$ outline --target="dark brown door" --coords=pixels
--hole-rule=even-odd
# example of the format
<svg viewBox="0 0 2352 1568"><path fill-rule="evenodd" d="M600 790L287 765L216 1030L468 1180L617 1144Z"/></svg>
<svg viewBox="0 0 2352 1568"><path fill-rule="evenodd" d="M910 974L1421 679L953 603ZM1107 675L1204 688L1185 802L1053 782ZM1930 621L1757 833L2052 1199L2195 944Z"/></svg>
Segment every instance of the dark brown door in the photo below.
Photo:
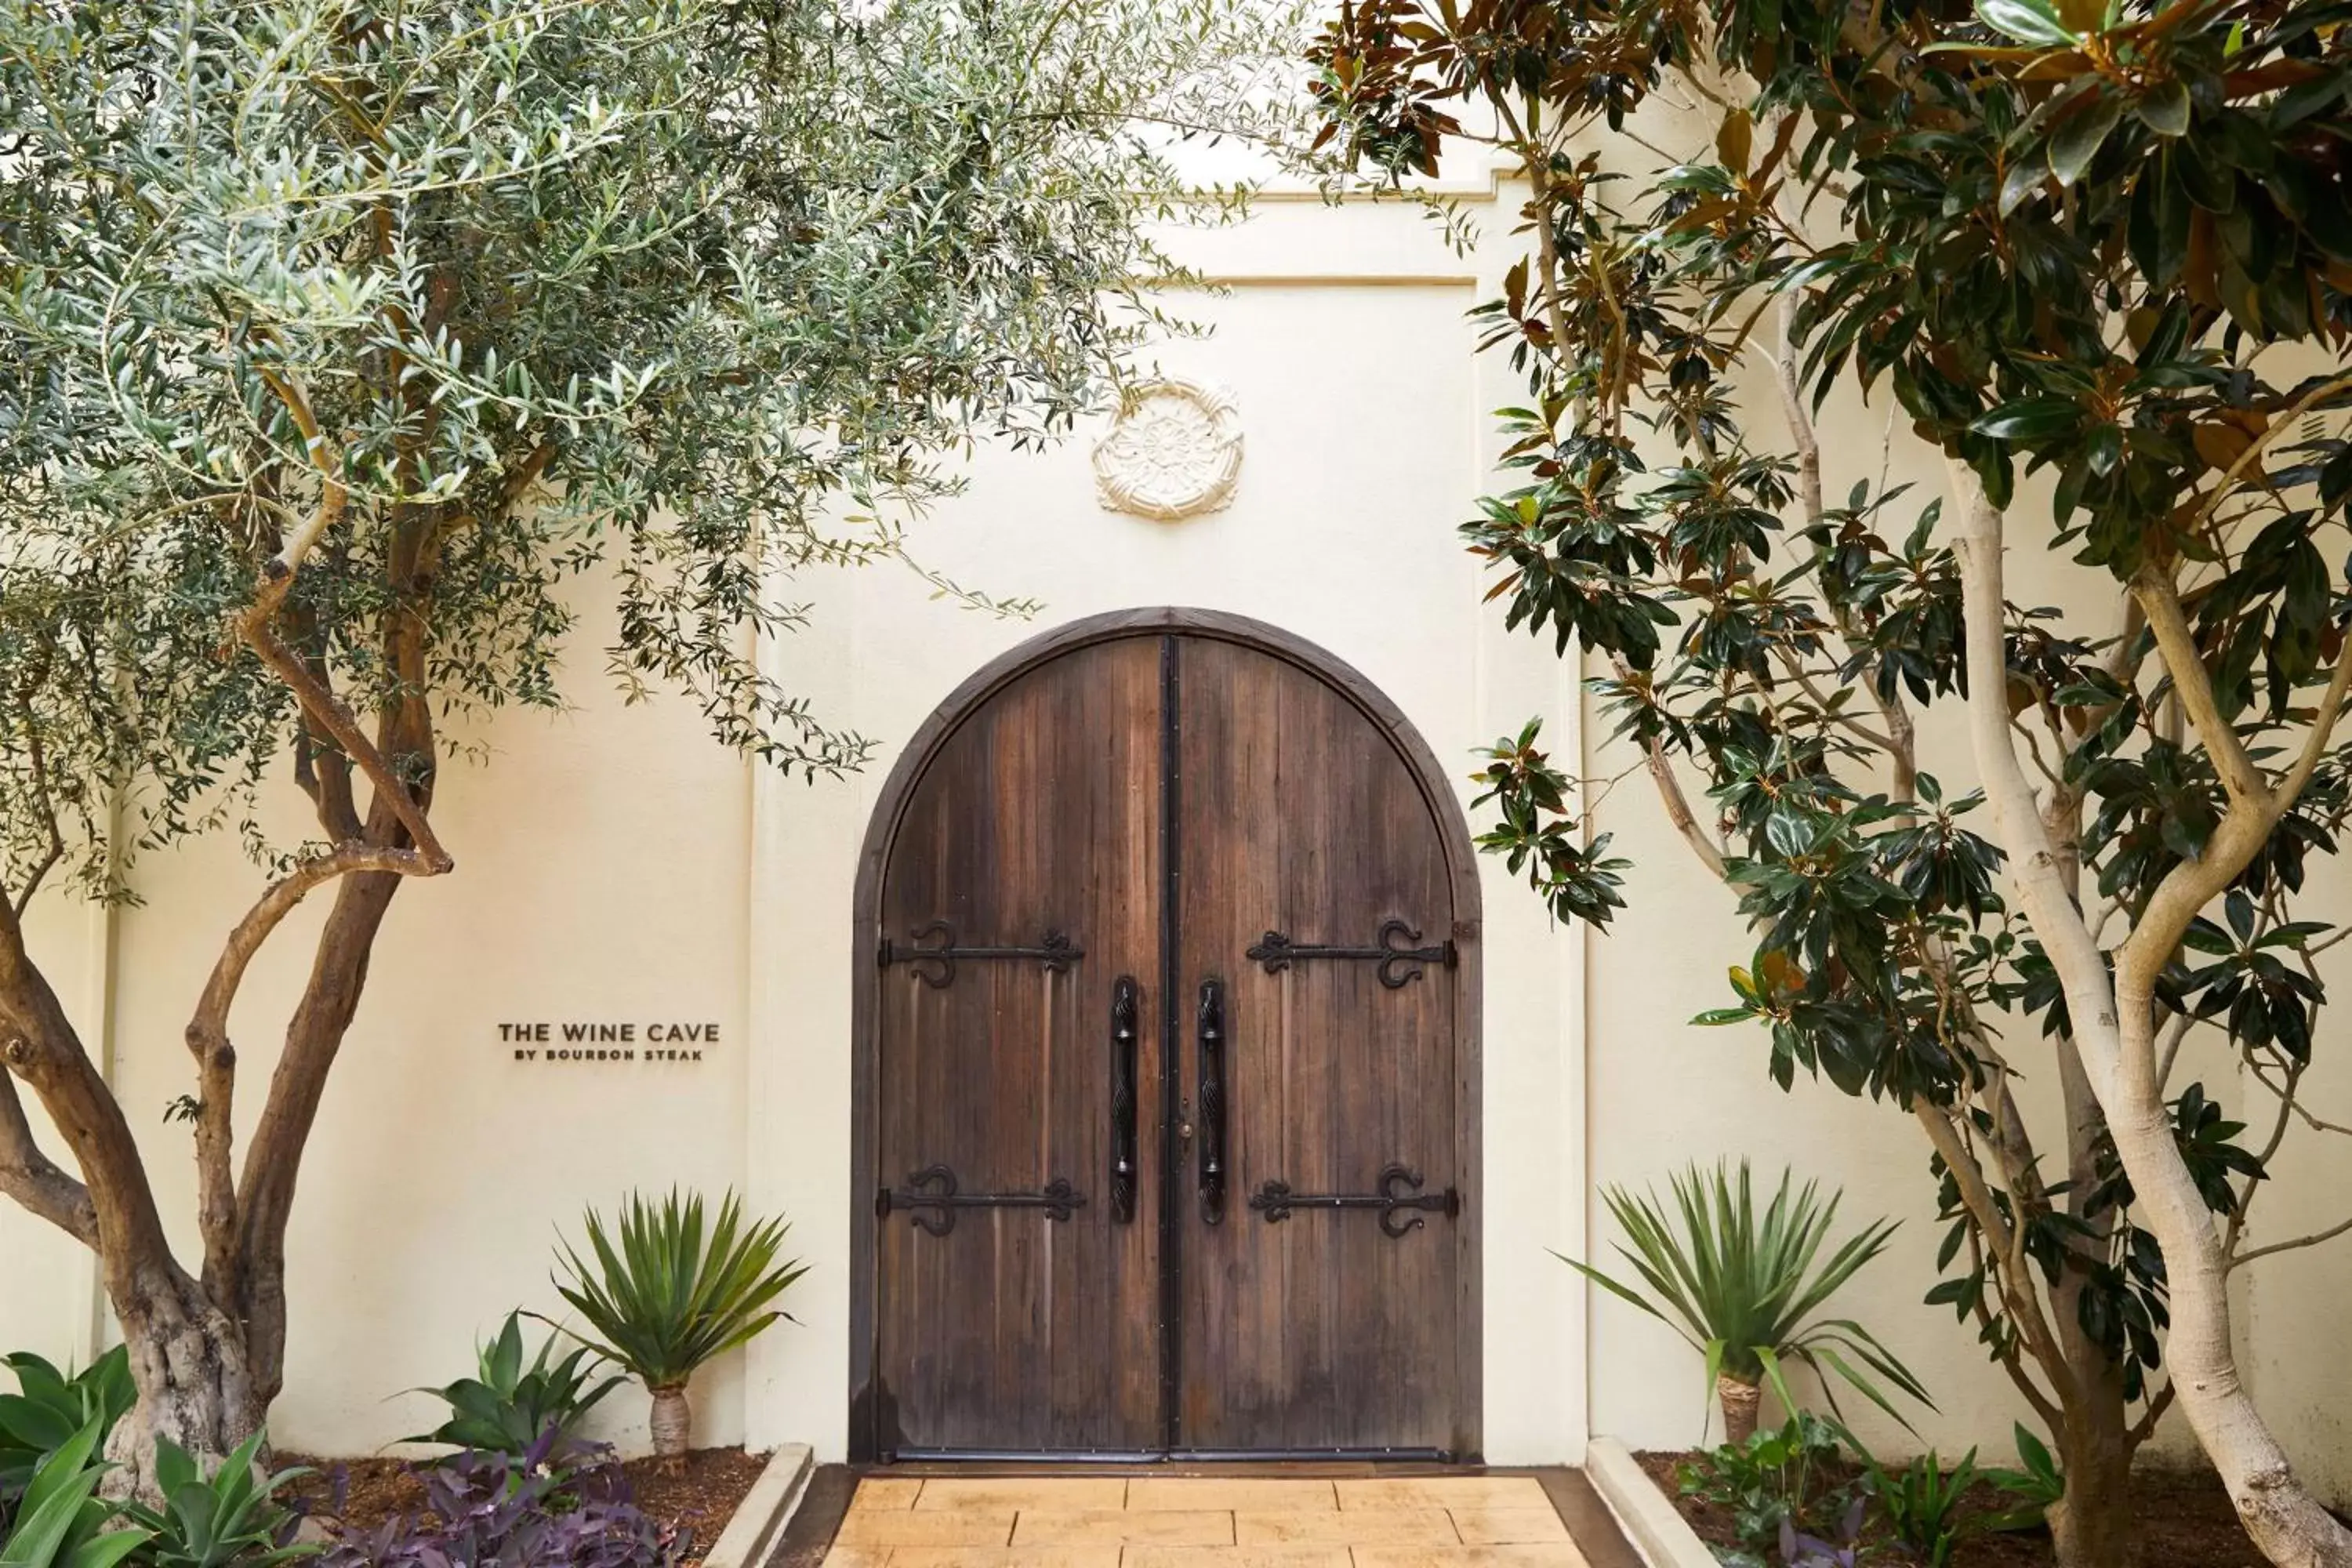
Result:
<svg viewBox="0 0 2352 1568"><path fill-rule="evenodd" d="M1474 1447L1463 1136L1468 1076L1455 942L1465 936L1431 784L1363 700L1282 651L1210 635L1169 633L1088 642L1020 671L957 719L906 795L881 877L874 1105L877 1166L870 1433L877 1452L896 1455L1395 1451L1460 1456Z"/></svg>

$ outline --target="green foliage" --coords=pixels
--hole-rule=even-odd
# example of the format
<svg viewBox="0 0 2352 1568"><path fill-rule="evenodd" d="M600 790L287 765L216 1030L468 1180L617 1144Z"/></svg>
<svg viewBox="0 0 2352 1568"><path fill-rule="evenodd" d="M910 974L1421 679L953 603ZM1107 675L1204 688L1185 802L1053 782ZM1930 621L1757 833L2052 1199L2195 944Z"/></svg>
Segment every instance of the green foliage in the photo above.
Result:
<svg viewBox="0 0 2352 1568"><path fill-rule="evenodd" d="M0 1526L5 1523L47 1458L64 1448L83 1429L95 1424L100 1450L116 1422L130 1409L136 1399L125 1348L116 1346L69 1378L46 1360L30 1352L16 1352L0 1359L16 1376L18 1394L0 1395Z"/></svg>
<svg viewBox="0 0 2352 1568"><path fill-rule="evenodd" d="M205 1477L198 1461L167 1439L158 1441L154 1457L154 1480L163 1506L153 1509L132 1500L119 1505L121 1513L146 1535L132 1559L143 1568L263 1568L315 1554L318 1547L295 1542L298 1516L275 1495L289 1482L310 1472L292 1468L261 1479L256 1465L266 1437L257 1431Z"/></svg>
<svg viewBox="0 0 2352 1568"><path fill-rule="evenodd" d="M684 1198L675 1189L657 1205L633 1193L619 1209L616 1238L593 1209L584 1218L593 1267L566 1244L561 1258L571 1283L559 1282L558 1289L600 1339L587 1342L600 1354L625 1367L652 1390L682 1386L701 1364L747 1342L785 1314L769 1305L807 1271L796 1262L777 1262L787 1226L781 1219L743 1226L739 1198L730 1191L707 1230L701 1196Z"/></svg>
<svg viewBox="0 0 2352 1568"><path fill-rule="evenodd" d="M1532 752L1532 729L1486 752L1491 849L1564 917L1607 925L1622 907L1626 868L1588 844L1592 802L1636 768L1653 771L1675 823L1731 888L1756 945L1703 1024L1758 1024L1775 1083L1810 1073L1928 1125L1947 1232L1934 1290L2011 1374L2053 1402L2159 1400L2169 1277L2095 1105L2044 1152L2011 1085L2060 1077L2018 1057L2038 1035L2071 1070L2073 1024L2041 931L2012 908L1980 796L1919 771L1928 737L1957 743L1971 700L2028 778L2102 950L2120 952L2163 888L2202 876L2225 819L2252 820L2257 850L2158 963L2156 1074L2181 1160L2233 1250L2311 1059L2324 991L2314 955L2345 932L2303 911L2309 867L2336 854L2352 808L2352 731L2327 705L2352 653L2352 375L2351 34L2335 0L2029 0L1508 4L1502 0L1343 0L1310 53L1324 142L1343 165L1391 177L1433 174L1449 145L1484 142L1525 180L1528 252L1475 314L1482 340L1528 376L1528 395L1497 415L1510 479L1461 526L1507 623L1591 662L1589 689L1634 753L1607 778L1573 781ZM1961 566L1941 504L1887 480L1896 441L2013 514L2001 537L2091 613L2001 605L2003 690L1969 690ZM2162 1077L2203 1038L2231 1053L2264 1123ZM1889 408L1888 454L1819 438L1811 421L1838 387ZM1639 140L1604 135L1663 96Z"/></svg>
<svg viewBox="0 0 2352 1568"><path fill-rule="evenodd" d="M1495 805L1501 819L1476 840L1482 851L1503 856L1512 875L1523 875L1542 890L1557 920L1583 920L1603 926L1623 901L1619 890L1628 861L1608 857L1610 835L1596 835L1588 844L1567 811L1571 783L1535 744L1540 733L1541 720L1531 720L1515 737L1506 736L1479 752L1488 763L1474 778L1486 787L1472 805Z"/></svg>
<svg viewBox="0 0 2352 1568"><path fill-rule="evenodd" d="M140 1529L108 1530L115 1511L95 1495L107 1468L94 1460L101 1440L101 1423L92 1419L44 1460L31 1479L14 1525L0 1539L0 1568L114 1568L147 1542L147 1533Z"/></svg>
<svg viewBox="0 0 2352 1568"><path fill-rule="evenodd" d="M1710 1393L1719 1373L1759 1386L1782 1358L1800 1360L1854 1389L1901 1420L1879 1383L1933 1408L1924 1387L1875 1338L1853 1320L1816 1318L1818 1309L1883 1250L1897 1224L1878 1220L1825 1253L1842 1194L1822 1197L1814 1182L1794 1189L1792 1173L1784 1171L1775 1194L1759 1215L1748 1164L1742 1160L1734 1177L1727 1161L1708 1171L1695 1165L1671 1178L1672 1213L1654 1197L1617 1187L1604 1188L1603 1200L1626 1239L1615 1247L1641 1281L1631 1285L1588 1263L1562 1260L1622 1300L1666 1322L1705 1356Z"/></svg>
<svg viewBox="0 0 2352 1568"><path fill-rule="evenodd" d="M2048 1509L2064 1496L2065 1479L2048 1447L2021 1424L2014 1430L2021 1468L2017 1469L1993 1469L1984 1472L1984 1479L2018 1501L2015 1507L1982 1518L1981 1528L1996 1531L2029 1530L2042 1527Z"/></svg>
<svg viewBox="0 0 2352 1568"><path fill-rule="evenodd" d="M1895 1539L1925 1568L1945 1568L1962 1537L1981 1523L1964 1518L1959 1510L1964 1497L1979 1478L1972 1447L1948 1473L1934 1448L1891 1470L1856 1446L1864 1460L1868 1487Z"/></svg>
<svg viewBox="0 0 2352 1568"><path fill-rule="evenodd" d="M551 1430L559 1443L572 1436L586 1413L626 1378L614 1376L590 1385L602 1356L589 1346L577 1347L560 1360L552 1359L559 1335L551 1331L528 1365L524 1362L520 1311L509 1313L497 1337L478 1350L477 1374L426 1391L449 1406L451 1416L432 1431L409 1440L520 1457L530 1452Z"/></svg>
<svg viewBox="0 0 2352 1568"><path fill-rule="evenodd" d="M1832 1480L1839 1443L1833 1426L1820 1418L1800 1411L1777 1428L1761 1428L1742 1444L1719 1446L1680 1466L1676 1479L1680 1493L1727 1510L1740 1543L1759 1552L1777 1543L1783 1522L1801 1528L1822 1526L1843 1514L1851 1500L1852 1489Z"/></svg>
<svg viewBox="0 0 2352 1568"><path fill-rule="evenodd" d="M1188 192L1166 158L1174 135L1255 134L1277 116L1251 95L1254 73L1285 47L1281 16L1243 0L473 0L357 11L337 0L192 8L159 0L0 5L0 881L21 887L62 852L87 887L120 890L121 856L219 824L260 832L250 792L277 767L333 801L343 748L299 724L287 687L225 630L289 544L297 572L273 631L363 718L415 702L436 718L563 701L558 673L583 594L605 599L614 630L585 657L633 696L659 686L688 692L720 741L781 766L824 773L867 754L757 663L756 641L801 625L793 573L902 557L906 521L958 483L954 464L974 435L1049 441L1105 400L1126 356L1166 327L1139 280L1181 275L1150 238L1152 224L1222 218L1230 195ZM413 781L430 774L430 752L391 759ZM114 801L131 804L129 833L105 832Z"/></svg>

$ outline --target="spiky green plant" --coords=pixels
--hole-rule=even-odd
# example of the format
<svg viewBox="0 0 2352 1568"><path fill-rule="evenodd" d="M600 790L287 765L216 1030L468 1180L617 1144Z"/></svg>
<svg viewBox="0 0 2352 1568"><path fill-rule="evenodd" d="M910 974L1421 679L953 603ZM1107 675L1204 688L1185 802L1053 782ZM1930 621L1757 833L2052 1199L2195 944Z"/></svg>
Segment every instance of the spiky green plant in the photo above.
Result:
<svg viewBox="0 0 2352 1568"><path fill-rule="evenodd" d="M1637 1195L1619 1185L1603 1188L1603 1200L1626 1239L1614 1247L1641 1279L1638 1289L1587 1262L1561 1258L1592 1281L1673 1328L1706 1357L1707 1380L1722 1407L1727 1440L1737 1445L1753 1433L1766 1372L1777 1360L1798 1360L1816 1369L1835 1405L1832 1378L1841 1380L1903 1422L1877 1379L1932 1409L1934 1404L1914 1375L1868 1331L1852 1319L1812 1317L1824 1302L1883 1250L1898 1224L1877 1220L1823 1257L1842 1194L1822 1196L1815 1182L1796 1190L1787 1170L1759 1219L1749 1166L1743 1159L1734 1178L1727 1161L1706 1172L1695 1163L1670 1180L1675 1205L1671 1214L1653 1193Z"/></svg>
<svg viewBox="0 0 2352 1568"><path fill-rule="evenodd" d="M618 1214L617 1239L593 1208L584 1217L593 1268L565 1242L560 1258L571 1282L557 1280L557 1289L598 1338L579 1337L644 1383L653 1397L653 1436L656 1455L672 1459L686 1453L691 1425L685 1384L699 1366L751 1340L785 1314L770 1304L807 1271L798 1261L777 1262L788 1225L779 1219L743 1225L740 1199L729 1191L707 1229L702 1198L672 1191L658 1205L632 1192Z"/></svg>

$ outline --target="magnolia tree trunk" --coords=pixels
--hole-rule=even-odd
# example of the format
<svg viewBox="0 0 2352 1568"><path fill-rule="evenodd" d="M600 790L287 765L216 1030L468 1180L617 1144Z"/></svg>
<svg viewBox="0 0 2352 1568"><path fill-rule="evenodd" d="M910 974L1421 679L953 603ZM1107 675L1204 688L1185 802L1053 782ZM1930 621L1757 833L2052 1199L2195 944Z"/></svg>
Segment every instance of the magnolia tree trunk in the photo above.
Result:
<svg viewBox="0 0 2352 1568"><path fill-rule="evenodd" d="M666 1461L681 1459L688 1453L692 1415L685 1385L669 1385L652 1389L651 1433L656 1457Z"/></svg>
<svg viewBox="0 0 2352 1568"><path fill-rule="evenodd" d="M2287 1457L2243 1386L2235 1364L2226 1290L2227 1261L2212 1213L2179 1151L2158 1067L2153 984L2193 918L2252 860L2308 778L2352 682L2352 648L2346 649L2295 768L2274 785L2252 766L2214 710L2210 678L2184 626L2167 626L2162 612L2179 612L2169 584L2152 584L2147 603L2156 642L2184 707L2223 775L2231 805L2200 858L2176 866L2147 900L2110 962L2068 890L2065 864L2038 813L2035 795L2011 739L2007 701L2002 518L1965 463L1947 465L1963 519L1957 548L1961 565L1973 750L2021 906L2062 984L2085 1074L2105 1113L2121 1164L2134 1185L2139 1223L2156 1238L2166 1264L2171 1319L2167 1351L2172 1388L2257 1549L2280 1568L2352 1568L2352 1535L2295 1479Z"/></svg>
<svg viewBox="0 0 2352 1568"><path fill-rule="evenodd" d="M2137 1568L2141 1561L2137 1521L2132 1507L2130 1470L2135 1447L2119 1373L2111 1360L2076 1331L2068 1335L2065 1348L2077 1376L2077 1396L2066 1402L2063 1422L2052 1436L2066 1489L2047 1512L2054 1554L2060 1568ZM2070 1311L2074 1300L2070 1292L2060 1303Z"/></svg>

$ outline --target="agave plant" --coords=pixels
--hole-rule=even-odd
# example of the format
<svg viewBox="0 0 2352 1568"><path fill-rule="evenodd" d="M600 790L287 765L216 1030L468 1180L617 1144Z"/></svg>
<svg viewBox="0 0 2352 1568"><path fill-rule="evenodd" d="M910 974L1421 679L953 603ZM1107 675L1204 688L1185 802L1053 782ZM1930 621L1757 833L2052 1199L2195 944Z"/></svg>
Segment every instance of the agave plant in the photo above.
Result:
<svg viewBox="0 0 2352 1568"><path fill-rule="evenodd" d="M557 1289L598 1338L580 1336L593 1349L627 1370L646 1385L653 1399L652 1431L656 1455L672 1460L688 1452L691 1415L685 1386L698 1367L758 1335L784 1313L770 1305L807 1270L795 1261L777 1262L788 1226L777 1219L743 1226L739 1198L727 1193L708 1229L701 1196L682 1197L675 1188L658 1205L633 1192L619 1211L616 1238L593 1208L584 1218L593 1268L566 1242L560 1258L570 1281L557 1280Z"/></svg>
<svg viewBox="0 0 2352 1568"><path fill-rule="evenodd" d="M434 1430L408 1440L422 1443L444 1443L468 1449L521 1457L551 1430L559 1439L572 1439L588 1411L626 1379L615 1375L591 1385L589 1381L602 1359L593 1348L580 1345L560 1360L553 1359L559 1335L551 1331L530 1363L525 1364L520 1311L509 1313L497 1337L478 1349L477 1374L439 1387L411 1391L430 1394L449 1406L451 1416Z"/></svg>
<svg viewBox="0 0 2352 1568"><path fill-rule="evenodd" d="M100 1449L116 1422L132 1406L135 1394L126 1350L118 1345L70 1377L39 1356L27 1352L10 1354L0 1360L15 1375L20 1392L0 1396L0 1527L5 1525L42 1463L91 1423L97 1424Z"/></svg>
<svg viewBox="0 0 2352 1568"><path fill-rule="evenodd" d="M0 1563L14 1568L114 1568L150 1540L150 1533L140 1527L109 1531L116 1510L95 1495L107 1468L94 1458L102 1437L102 1424L95 1418L81 1426L41 1462L31 1478L13 1526L0 1531Z"/></svg>
<svg viewBox="0 0 2352 1568"><path fill-rule="evenodd" d="M257 1466L267 1436L257 1430L207 1474L197 1458L165 1438L156 1444L154 1477L163 1502L154 1509L132 1500L117 1505L121 1515L147 1537L137 1548L137 1568L271 1568L315 1554L320 1548L297 1539L301 1517L278 1495L289 1484L312 1472L298 1468L265 1476Z"/></svg>
<svg viewBox="0 0 2352 1568"><path fill-rule="evenodd" d="M1636 1288L1589 1263L1561 1258L1595 1283L1674 1328L1704 1356L1730 1444L1744 1443L1755 1431L1766 1372L1782 1359L1802 1362L1817 1371L1835 1407L1833 1379L1845 1383L1908 1426L1880 1384L1933 1409L1924 1387L1873 1335L1851 1319L1812 1317L1827 1300L1883 1250L1897 1222L1875 1221L1824 1256L1841 1194L1821 1197L1816 1182L1792 1191L1793 1176L1784 1170L1776 1193L1759 1219L1748 1163L1741 1161L1735 1178L1726 1162L1708 1173L1695 1164L1672 1179L1673 1214L1650 1193L1637 1196L1623 1187L1604 1188L1603 1200L1627 1239L1614 1247L1640 1278Z"/></svg>

